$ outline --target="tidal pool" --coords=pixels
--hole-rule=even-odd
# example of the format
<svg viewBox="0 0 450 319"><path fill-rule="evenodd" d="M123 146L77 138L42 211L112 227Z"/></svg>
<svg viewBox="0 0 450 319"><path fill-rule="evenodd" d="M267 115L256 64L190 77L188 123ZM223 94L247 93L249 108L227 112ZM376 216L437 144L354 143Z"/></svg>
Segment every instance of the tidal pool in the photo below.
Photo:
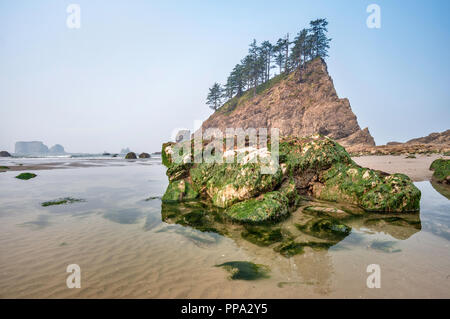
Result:
<svg viewBox="0 0 450 319"><path fill-rule="evenodd" d="M300 208L288 218L276 224L245 226L225 220L219 210L203 203L162 204L160 199L168 185L164 167L155 159L141 161L99 160L95 166L86 167L84 159L66 159L68 169L39 170L38 176L27 181L16 179L17 172L3 172L0 177L0 298L276 298L450 298L450 201L442 195L428 182L415 183L422 193L420 214L367 214L356 208L344 205L304 199ZM78 264L81 269L81 289L69 289L66 285L68 264ZM369 264L379 264L381 271L381 288L368 288L366 284ZM41 204L64 198L84 199L59 205L42 206Z"/></svg>

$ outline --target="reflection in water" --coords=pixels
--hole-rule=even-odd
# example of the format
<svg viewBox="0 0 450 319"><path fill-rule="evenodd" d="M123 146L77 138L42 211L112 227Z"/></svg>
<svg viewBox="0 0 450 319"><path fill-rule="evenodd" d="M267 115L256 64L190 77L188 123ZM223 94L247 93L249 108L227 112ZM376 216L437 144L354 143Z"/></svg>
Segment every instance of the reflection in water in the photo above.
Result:
<svg viewBox="0 0 450 319"><path fill-rule="evenodd" d="M101 298L133 297L204 298L243 298L366 297L448 297L450 261L448 251L450 236L450 201L437 192L429 182L415 183L422 193L420 214L368 214L357 208L339 204L305 199L300 208L285 220L273 225L242 225L225 220L220 210L203 203L161 204L160 195L168 184L164 167L144 167L130 164L126 167L106 167L85 169L42 171L41 178L34 181L38 187L18 181L11 173L1 174L0 183L3 193L0 203L0 254L3 258L0 276L0 297ZM65 288L65 267L72 262L78 262L90 276L82 289L76 291ZM377 263L383 266L383 288L375 291L365 288L366 268L369 263ZM228 279L230 275L251 270L250 264L267 266L269 278L253 281ZM39 205L47 199L66 197L85 198L86 202L45 207Z"/></svg>
<svg viewBox="0 0 450 319"><path fill-rule="evenodd" d="M448 185L436 182L437 181L431 181L431 184L434 189L438 192L444 196L448 199L450 199L450 185Z"/></svg>
<svg viewBox="0 0 450 319"><path fill-rule="evenodd" d="M126 209L124 210L109 210L108 212L104 213L103 217L114 222L116 222L120 224L134 224L138 222L140 218L142 218L143 214L139 210L131 209Z"/></svg>
<svg viewBox="0 0 450 319"><path fill-rule="evenodd" d="M18 225L23 226L29 226L34 229L41 229L50 225L49 218L49 216L47 215L38 215L37 219L32 221L25 222L21 224Z"/></svg>
<svg viewBox="0 0 450 319"><path fill-rule="evenodd" d="M340 204L311 200L305 200L302 206L288 218L278 223L261 225L244 225L227 220L221 213L220 209L198 201L183 203L161 203L161 219L168 224L157 231L173 232L181 234L199 247L207 247L215 244L223 237L231 238L238 246L244 248L252 258L258 258L262 265L270 265L277 268L289 281L277 283L278 288L297 286L311 286L314 292L321 295L328 295L332 290L333 262L328 250L338 251L343 250L351 251L362 246L381 253L396 253L402 251L392 239L372 237L375 233L383 233L399 240L405 240L421 230L420 214L378 214L364 213L358 208ZM230 271L232 279L245 279L246 270L251 270L253 266L245 261L235 261L231 260L221 265ZM287 258L288 264L279 261L273 264L281 256Z"/></svg>
<svg viewBox="0 0 450 319"><path fill-rule="evenodd" d="M435 191L436 188L429 182L420 182L415 184L422 191L421 208L422 229L450 241L450 219L449 200L444 197Z"/></svg>
<svg viewBox="0 0 450 319"><path fill-rule="evenodd" d="M255 225L241 225L228 220L220 213L220 209L199 201L183 203L163 203L161 210L162 220L167 223L180 225L185 227L173 227L174 232L181 233L190 238L195 237L201 238L210 236L214 233L231 238L239 245L244 241L263 248L280 254L285 257L290 257L303 254L308 251L325 251L335 246L351 234L355 234L347 244L359 244L364 237L351 231L356 229L366 233L384 233L400 240L406 239L421 230L420 214L362 214L358 208L331 203L312 201L305 201L303 205L287 219L275 224ZM386 252L397 252L394 241L377 241L369 245L371 249Z"/></svg>

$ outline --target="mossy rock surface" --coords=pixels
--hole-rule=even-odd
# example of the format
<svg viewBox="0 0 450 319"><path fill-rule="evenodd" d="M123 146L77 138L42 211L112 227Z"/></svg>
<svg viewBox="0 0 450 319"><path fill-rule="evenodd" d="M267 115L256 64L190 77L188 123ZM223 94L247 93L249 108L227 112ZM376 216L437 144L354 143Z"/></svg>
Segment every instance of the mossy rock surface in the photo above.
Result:
<svg viewBox="0 0 450 319"><path fill-rule="evenodd" d="M285 216L301 203L302 196L312 196L322 200L348 203L358 206L366 211L381 212L410 212L419 210L420 192L406 175L400 174L392 175L358 166L351 158L344 148L330 138L318 135L303 138L281 137L279 145L279 165L274 167L273 174L264 174L262 168L265 163L246 161L237 163L236 158L230 163L194 163L192 155L175 154L182 147L175 147L175 143L164 143L162 149L162 162L166 166L169 185L163 199L167 201L183 201L194 198L200 198L217 207L225 208L224 214L235 221L251 223L278 220ZM233 150L233 156L240 153L248 157L254 153L261 154L249 147ZM182 160L179 164L174 162L175 155L179 155ZM184 141L184 146L194 146L193 141ZM271 146L269 140L268 151L269 155ZM181 181L189 186L180 186Z"/></svg>
<svg viewBox="0 0 450 319"><path fill-rule="evenodd" d="M389 174L360 167L356 165L346 165L339 163L330 168L322 174L320 179L322 183L313 187L313 196L324 200L345 202L357 205L368 211L379 212L407 212L418 211L421 195L420 190L414 185L409 177L403 174Z"/></svg>
<svg viewBox="0 0 450 319"><path fill-rule="evenodd" d="M448 159L437 159L431 164L430 169L434 171L433 176L433 177L437 182L441 183L450 184L450 160Z"/></svg>
<svg viewBox="0 0 450 319"><path fill-rule="evenodd" d="M306 234L322 239L337 241L341 240L349 235L352 228L342 223L337 220L330 218L320 218L318 219L313 219L307 223L303 225L296 225L299 230Z"/></svg>
<svg viewBox="0 0 450 319"><path fill-rule="evenodd" d="M22 173L16 176L17 179L25 180L28 180L33 178L37 176L36 174L32 173Z"/></svg>
<svg viewBox="0 0 450 319"><path fill-rule="evenodd" d="M137 156L134 152L130 152L126 154L125 159L137 159Z"/></svg>
<svg viewBox="0 0 450 319"><path fill-rule="evenodd" d="M271 221L275 221L285 216L289 213L288 200L286 196L279 192L269 192L258 198L252 199L237 203L225 210L225 214L233 220L241 222L253 223L257 223Z"/></svg>
<svg viewBox="0 0 450 319"><path fill-rule="evenodd" d="M194 190L192 185L189 181L185 180L179 180L169 183L169 184L164 195L163 194L162 201L165 202L176 202L187 201L192 200L198 197L198 193Z"/></svg>

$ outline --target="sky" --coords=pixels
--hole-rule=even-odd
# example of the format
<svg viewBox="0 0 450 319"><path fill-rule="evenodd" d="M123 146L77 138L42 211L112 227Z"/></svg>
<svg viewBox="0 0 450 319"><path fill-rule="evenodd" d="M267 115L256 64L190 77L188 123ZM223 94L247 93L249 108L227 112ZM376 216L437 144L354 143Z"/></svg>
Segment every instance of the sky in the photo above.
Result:
<svg viewBox="0 0 450 319"><path fill-rule="evenodd" d="M368 126L378 145L391 141L402 141L450 129L450 40L450 1L352 0L281 1L243 0L204 1L72 0L68 1L34 0L12 1L0 0L0 150L14 151L14 142L38 140L50 146L59 143L69 152L118 152L127 146L134 151L158 152L162 143L170 139L176 128L193 128L195 121L204 121L213 112L205 104L208 88L216 81L224 83L230 71L245 55L252 40L274 42L288 32L293 36L313 19L327 17L331 46L327 60L328 68L339 96L348 98L362 128ZM381 10L381 28L367 28L367 5L378 4ZM68 28L66 8L73 3L80 5L80 29Z"/></svg>

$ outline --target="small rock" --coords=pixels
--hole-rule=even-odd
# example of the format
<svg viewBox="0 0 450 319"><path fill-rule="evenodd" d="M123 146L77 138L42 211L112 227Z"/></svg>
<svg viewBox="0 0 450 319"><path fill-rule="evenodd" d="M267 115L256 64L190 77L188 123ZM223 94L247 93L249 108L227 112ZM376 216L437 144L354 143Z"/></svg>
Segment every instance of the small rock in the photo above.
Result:
<svg viewBox="0 0 450 319"><path fill-rule="evenodd" d="M125 159L137 159L137 157L135 153L134 152L130 152L126 154Z"/></svg>
<svg viewBox="0 0 450 319"><path fill-rule="evenodd" d="M150 158L151 157L150 154L144 152L140 154L139 157L140 158Z"/></svg>

